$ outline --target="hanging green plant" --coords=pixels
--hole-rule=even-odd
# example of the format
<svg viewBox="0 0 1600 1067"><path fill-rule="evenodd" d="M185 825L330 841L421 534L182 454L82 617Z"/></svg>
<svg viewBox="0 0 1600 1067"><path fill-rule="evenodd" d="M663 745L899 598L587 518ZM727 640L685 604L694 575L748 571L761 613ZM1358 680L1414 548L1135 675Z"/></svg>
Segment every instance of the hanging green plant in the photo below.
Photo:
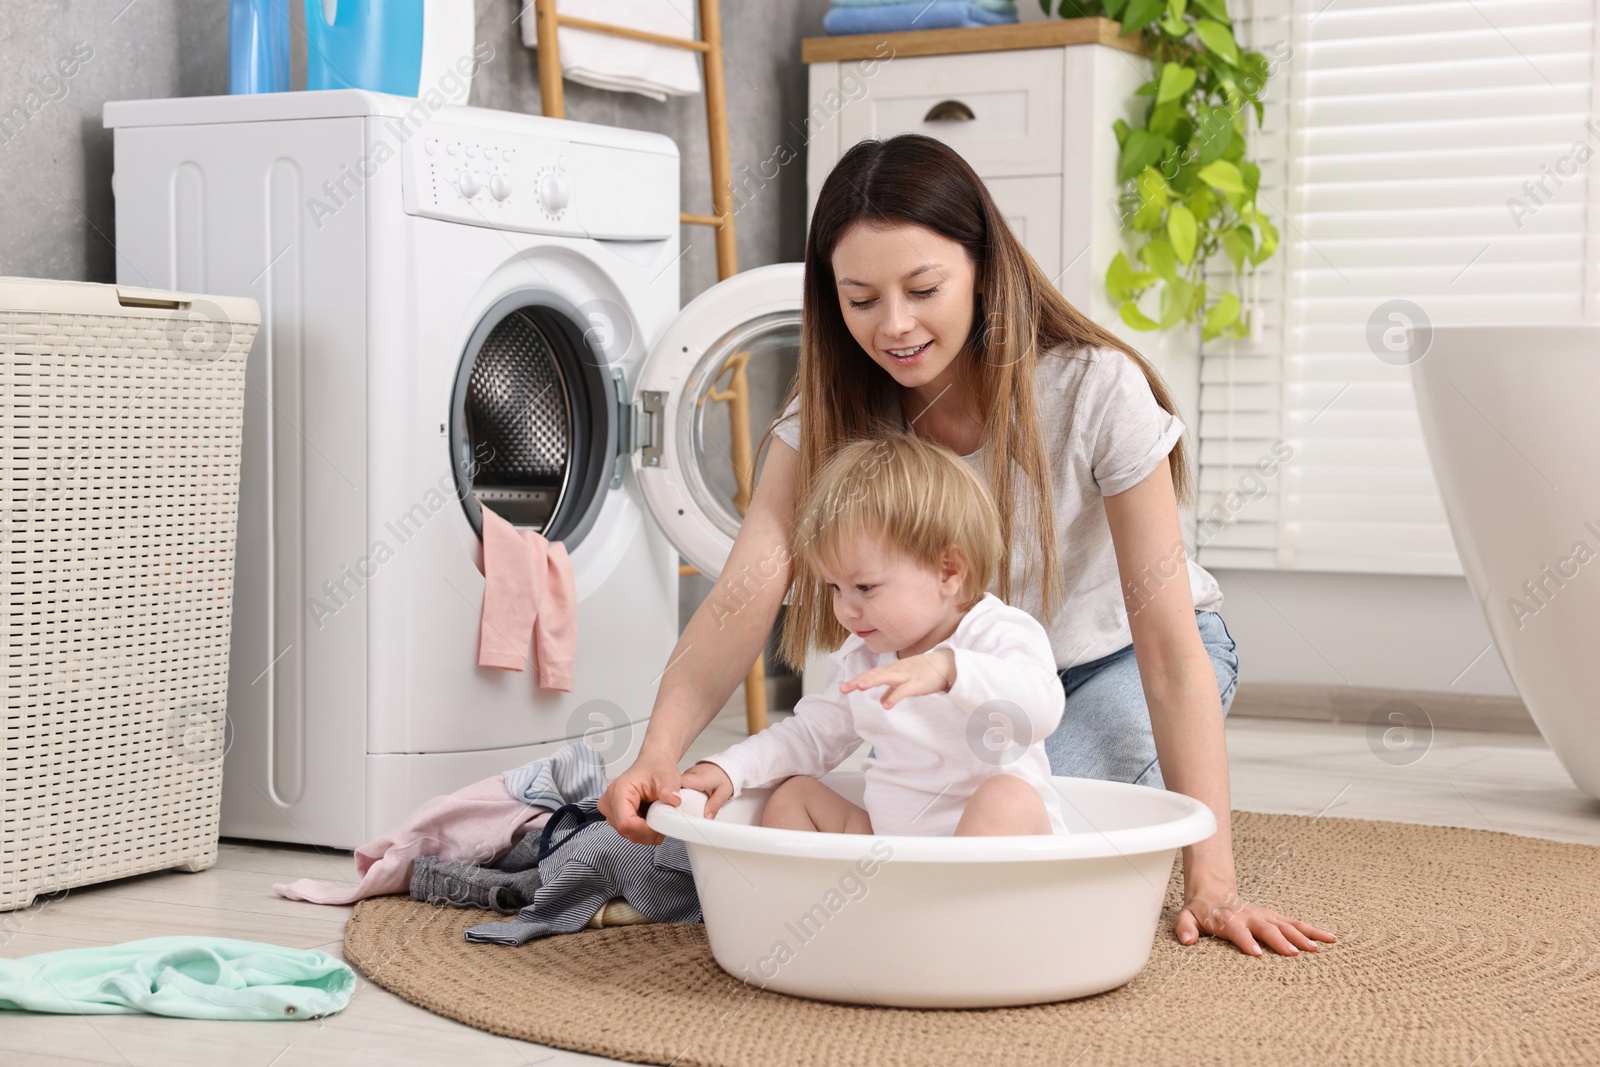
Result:
<svg viewBox="0 0 1600 1067"><path fill-rule="evenodd" d="M1270 257L1278 246L1279 232L1256 206L1260 167L1245 158L1245 109L1253 107L1258 125L1263 117L1262 95L1272 70L1264 54L1239 49L1224 0L1060 0L1058 14L1070 18L1102 16L1120 20L1122 36L1142 30L1155 73L1137 92L1151 98L1141 127L1118 119L1114 126L1119 145L1120 214L1124 231L1133 235L1137 268L1120 250L1108 266L1105 283L1124 323L1146 332L1199 321L1202 339L1245 336L1249 326L1239 293L1207 286L1204 266L1219 250L1232 262L1235 282ZM1041 8L1049 15L1055 0L1040 0Z"/></svg>

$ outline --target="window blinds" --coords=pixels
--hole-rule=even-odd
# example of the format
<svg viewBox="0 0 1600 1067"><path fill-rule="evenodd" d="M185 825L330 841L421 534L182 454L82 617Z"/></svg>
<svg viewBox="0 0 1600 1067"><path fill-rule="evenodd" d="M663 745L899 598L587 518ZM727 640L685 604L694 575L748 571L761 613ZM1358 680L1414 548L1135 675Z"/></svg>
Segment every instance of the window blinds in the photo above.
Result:
<svg viewBox="0 0 1600 1067"><path fill-rule="evenodd" d="M1282 247L1244 291L1258 320L1249 339L1208 343L1203 350L1200 410L1200 498L1195 531L1198 562L1210 566L1421 574L1462 574L1421 435L1404 354L1386 347L1418 314L1433 325L1574 321L1596 307L1596 242L1589 240L1590 156L1600 155L1600 123L1595 122L1595 6L1592 0L1260 0L1244 4L1231 4L1242 40L1274 61L1263 129L1252 131L1251 153L1263 166L1258 202L1280 228Z"/></svg>

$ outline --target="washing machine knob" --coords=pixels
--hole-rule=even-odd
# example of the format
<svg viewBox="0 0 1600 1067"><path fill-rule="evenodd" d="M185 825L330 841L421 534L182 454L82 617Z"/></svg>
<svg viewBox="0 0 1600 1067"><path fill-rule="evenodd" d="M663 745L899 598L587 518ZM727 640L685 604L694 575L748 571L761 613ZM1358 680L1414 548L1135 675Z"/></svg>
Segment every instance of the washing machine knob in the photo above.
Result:
<svg viewBox="0 0 1600 1067"><path fill-rule="evenodd" d="M489 187L493 197L497 200L504 201L511 195L512 185L509 179L503 174L496 173L490 178Z"/></svg>
<svg viewBox="0 0 1600 1067"><path fill-rule="evenodd" d="M570 183L565 176L557 173L547 173L543 176L540 186L540 198L546 210L552 214L557 214L563 210L570 201L571 192Z"/></svg>
<svg viewBox="0 0 1600 1067"><path fill-rule="evenodd" d="M465 169L458 177L457 186L461 194L466 198L470 199L476 196L482 187L479 177L473 172Z"/></svg>

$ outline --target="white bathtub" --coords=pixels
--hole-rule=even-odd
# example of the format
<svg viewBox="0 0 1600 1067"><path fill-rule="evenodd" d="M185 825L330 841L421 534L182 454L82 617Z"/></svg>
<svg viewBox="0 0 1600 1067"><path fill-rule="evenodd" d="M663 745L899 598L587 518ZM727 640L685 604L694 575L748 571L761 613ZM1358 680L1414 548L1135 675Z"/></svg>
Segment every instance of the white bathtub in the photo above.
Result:
<svg viewBox="0 0 1600 1067"><path fill-rule="evenodd" d="M1216 821L1208 807L1180 793L1100 780L1056 777L1071 835L994 837L867 836L772 829L755 825L772 789L749 790L708 820L703 817L705 795L682 788L680 807L651 803L645 819L655 831L685 840L713 954L724 970L757 986L804 997L855 1003L933 1008L987 1007L1048 1002L1086 996L1124 985L1147 964L1177 850L1213 835ZM821 780L859 804L864 783L860 772L835 772Z"/></svg>
<svg viewBox="0 0 1600 1067"><path fill-rule="evenodd" d="M1482 609L1497 650L1539 730L1583 794L1600 799L1600 551L1600 448L1596 444L1595 413L1600 400L1600 326L1574 324L1436 327L1424 354L1411 365L1419 418L1465 576Z"/></svg>

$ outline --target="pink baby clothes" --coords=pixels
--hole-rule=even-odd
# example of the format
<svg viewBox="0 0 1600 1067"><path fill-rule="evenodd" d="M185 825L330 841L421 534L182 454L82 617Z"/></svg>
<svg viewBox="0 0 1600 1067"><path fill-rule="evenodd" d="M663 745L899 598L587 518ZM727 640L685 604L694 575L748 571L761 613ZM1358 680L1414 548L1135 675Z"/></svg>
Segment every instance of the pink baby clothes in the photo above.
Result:
<svg viewBox="0 0 1600 1067"><path fill-rule="evenodd" d="M501 859L525 834L543 825L551 811L531 805L507 792L503 775L494 775L450 794L429 800L412 813L401 827L360 847L355 853L356 872L361 879L357 887L309 879L271 886L282 897L322 904L348 904L373 896L408 892L414 858L424 855L488 865Z"/></svg>
<svg viewBox="0 0 1600 1067"><path fill-rule="evenodd" d="M480 626L479 666L521 671L532 650L540 687L571 692L575 662L577 597L571 561L562 542L550 542L533 530L516 528L489 508L482 507L485 590Z"/></svg>

